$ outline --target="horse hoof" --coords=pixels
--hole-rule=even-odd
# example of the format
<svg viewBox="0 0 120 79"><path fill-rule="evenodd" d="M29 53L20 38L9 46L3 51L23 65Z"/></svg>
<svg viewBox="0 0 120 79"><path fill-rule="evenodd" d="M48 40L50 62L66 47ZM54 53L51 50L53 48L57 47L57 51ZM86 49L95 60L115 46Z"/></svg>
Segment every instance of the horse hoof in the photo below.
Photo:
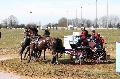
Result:
<svg viewBox="0 0 120 79"><path fill-rule="evenodd" d="M41 60L37 59L34 61L38 62Z"/></svg>
<svg viewBox="0 0 120 79"><path fill-rule="evenodd" d="M29 61L26 62L29 63L30 63L30 59Z"/></svg>
<svg viewBox="0 0 120 79"><path fill-rule="evenodd" d="M57 64L54 62L50 62L50 64L55 64L53 65Z"/></svg>
<svg viewBox="0 0 120 79"><path fill-rule="evenodd" d="M59 58L62 58L62 56L59 56Z"/></svg>
<svg viewBox="0 0 120 79"><path fill-rule="evenodd" d="M25 58L23 58L23 60L28 60Z"/></svg>
<svg viewBox="0 0 120 79"><path fill-rule="evenodd" d="M60 63L57 62L56 64L58 65Z"/></svg>

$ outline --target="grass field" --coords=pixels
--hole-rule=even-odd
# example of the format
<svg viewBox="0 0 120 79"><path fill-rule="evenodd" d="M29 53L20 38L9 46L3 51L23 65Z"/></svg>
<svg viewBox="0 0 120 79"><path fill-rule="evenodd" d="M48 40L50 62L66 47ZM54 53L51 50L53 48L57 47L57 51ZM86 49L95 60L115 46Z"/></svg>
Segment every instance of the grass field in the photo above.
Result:
<svg viewBox="0 0 120 79"><path fill-rule="evenodd" d="M20 59L14 59L3 61L0 62L0 69L4 69L3 70L15 72L21 75L30 76L35 77L35 76L39 77L54 78L60 78L58 79L65 78L71 78L78 79L76 78L83 79L118 79L120 78L120 74L115 73L115 63L96 64L90 65L75 65L68 63L69 61L69 59L64 57L60 59L61 64L57 65L53 65L49 64L50 59L49 54L46 61L35 62L33 61L30 63L26 63L26 61L25 61L21 63L19 60ZM0 40L0 55L4 54L17 54L18 49L19 51L20 44L23 39L23 31L25 30L19 29L0 29L0 30L2 33L2 37ZM106 48L107 54L109 54L113 60L114 58L115 60L115 43L116 41L120 41L120 30L113 30L107 29L109 30L96 30L103 36L104 36L106 44L107 42ZM66 30L62 29L64 30L50 30L51 34L51 36L56 37L58 37L62 39L63 41L64 36L72 34L73 31L80 31L78 30ZM43 32L41 29L39 32L42 36Z"/></svg>

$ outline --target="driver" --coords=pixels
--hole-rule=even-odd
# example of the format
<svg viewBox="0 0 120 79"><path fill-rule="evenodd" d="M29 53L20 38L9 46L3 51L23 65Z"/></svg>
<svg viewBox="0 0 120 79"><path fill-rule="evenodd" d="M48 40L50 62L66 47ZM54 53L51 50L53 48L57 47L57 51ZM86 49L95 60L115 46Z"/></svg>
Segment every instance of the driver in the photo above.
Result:
<svg viewBox="0 0 120 79"><path fill-rule="evenodd" d="M86 31L85 27L81 27L82 34L81 32L80 36L80 40L78 40L78 43L83 46L88 46L89 45L88 42L89 35L87 29Z"/></svg>
<svg viewBox="0 0 120 79"><path fill-rule="evenodd" d="M98 33L94 30L96 29L92 29L91 33L92 31L91 38L96 44L98 41Z"/></svg>
<svg viewBox="0 0 120 79"><path fill-rule="evenodd" d="M45 29L44 34L43 36L48 37L50 37L50 33L48 29Z"/></svg>

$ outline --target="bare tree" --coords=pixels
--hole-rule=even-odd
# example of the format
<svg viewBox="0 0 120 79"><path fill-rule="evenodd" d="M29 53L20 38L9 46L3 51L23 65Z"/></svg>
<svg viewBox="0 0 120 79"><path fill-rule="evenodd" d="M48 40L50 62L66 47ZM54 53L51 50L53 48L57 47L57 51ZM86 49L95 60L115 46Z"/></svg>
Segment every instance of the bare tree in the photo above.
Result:
<svg viewBox="0 0 120 79"><path fill-rule="evenodd" d="M2 22L3 27L6 28L8 27L8 20L6 19L5 18Z"/></svg>
<svg viewBox="0 0 120 79"><path fill-rule="evenodd" d="M117 27L117 25L119 22L119 17L115 16L109 16L108 20L108 27L111 27L109 28L113 27ZM98 21L99 26L104 27L106 27L107 25L107 16L102 16L104 17L101 17Z"/></svg>
<svg viewBox="0 0 120 79"><path fill-rule="evenodd" d="M113 27L117 27L117 25L119 22L119 17L115 16L110 16L109 19L109 25L113 25L112 26ZM110 27L111 27L111 26L110 26Z"/></svg>
<svg viewBox="0 0 120 79"><path fill-rule="evenodd" d="M22 24L18 25L17 29L18 28L25 28L25 24Z"/></svg>
<svg viewBox="0 0 120 79"><path fill-rule="evenodd" d="M18 21L16 17L12 15L9 16L7 22L8 20L8 24L10 28L15 27L18 25Z"/></svg>
<svg viewBox="0 0 120 79"><path fill-rule="evenodd" d="M87 21L86 19L86 23L85 21L87 28L88 26L88 28L92 26L92 21L88 19Z"/></svg>
<svg viewBox="0 0 120 79"><path fill-rule="evenodd" d="M47 29L50 28L51 29L52 28L52 24L50 23L47 24Z"/></svg>
<svg viewBox="0 0 120 79"><path fill-rule="evenodd" d="M118 23L117 26L117 28L120 28L120 23Z"/></svg>
<svg viewBox="0 0 120 79"><path fill-rule="evenodd" d="M58 22L58 26L61 27L67 27L67 19L65 17L61 18Z"/></svg>
<svg viewBox="0 0 120 79"><path fill-rule="evenodd" d="M4 27L2 26L4 25L0 24L0 29Z"/></svg>

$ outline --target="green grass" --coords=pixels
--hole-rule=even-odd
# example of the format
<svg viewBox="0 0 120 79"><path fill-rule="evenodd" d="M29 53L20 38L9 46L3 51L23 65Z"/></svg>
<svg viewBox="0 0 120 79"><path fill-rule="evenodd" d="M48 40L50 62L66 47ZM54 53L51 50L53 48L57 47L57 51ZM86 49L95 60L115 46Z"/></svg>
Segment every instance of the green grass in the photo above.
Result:
<svg viewBox="0 0 120 79"><path fill-rule="evenodd" d="M19 47L22 40L23 40L23 36L25 36L23 34L24 30L22 29L2 29L0 30L2 34L2 36L0 40L0 48L18 48ZM57 30L58 31L52 30L50 30L52 38L53 37L58 37L62 39L63 41L64 35L72 34L72 31L70 31L62 30L62 33L61 30ZM39 30L39 34L42 35L43 35L43 30Z"/></svg>
<svg viewBox="0 0 120 79"><path fill-rule="evenodd" d="M120 35L119 37L120 31L120 29L116 30L112 30L108 29L109 30L98 30L98 31L101 35L105 37L105 41L109 44L113 44L117 41L120 41Z"/></svg>
<svg viewBox="0 0 120 79"><path fill-rule="evenodd" d="M0 44L0 48L14 48L19 47L21 40L22 42L23 34L23 30L13 29L14 30L8 29L2 29L1 32L2 36L1 34Z"/></svg>
<svg viewBox="0 0 120 79"><path fill-rule="evenodd" d="M0 30L2 33L2 38L0 40L0 48L15 48L19 47L21 42L23 39L23 34L24 30L20 29L2 29ZM109 44L113 44L114 45L116 41L120 41L120 37L119 33L120 35L120 30L97 30L101 35L105 37L105 42ZM62 39L63 41L64 36L67 35L71 35L73 31L79 32L79 30L50 30L52 38L53 37L58 37ZM39 34L42 35L43 35L43 30L39 30Z"/></svg>
<svg viewBox="0 0 120 79"><path fill-rule="evenodd" d="M0 48L5 49L13 49L18 50L20 47L20 45L23 39L23 34L24 30L22 29L0 29L0 30L2 33L2 38L0 40ZM115 42L118 41L120 41L120 34L119 36L120 32L120 29L117 30L113 29L109 30L111 29L106 30L108 29L104 30L97 30L98 34L99 33L103 36L104 36L106 44L107 43L106 47L107 46L108 53L112 55L114 55L113 57L115 57ZM81 31L79 30L67 30L61 29L63 30L50 30L51 36L54 37L58 37L62 39L63 40L64 40L64 36L68 35L72 35L72 34L74 31L79 32ZM39 30L39 34L42 35L43 35L44 30L43 32L43 30ZM90 30L89 33L91 33Z"/></svg>

